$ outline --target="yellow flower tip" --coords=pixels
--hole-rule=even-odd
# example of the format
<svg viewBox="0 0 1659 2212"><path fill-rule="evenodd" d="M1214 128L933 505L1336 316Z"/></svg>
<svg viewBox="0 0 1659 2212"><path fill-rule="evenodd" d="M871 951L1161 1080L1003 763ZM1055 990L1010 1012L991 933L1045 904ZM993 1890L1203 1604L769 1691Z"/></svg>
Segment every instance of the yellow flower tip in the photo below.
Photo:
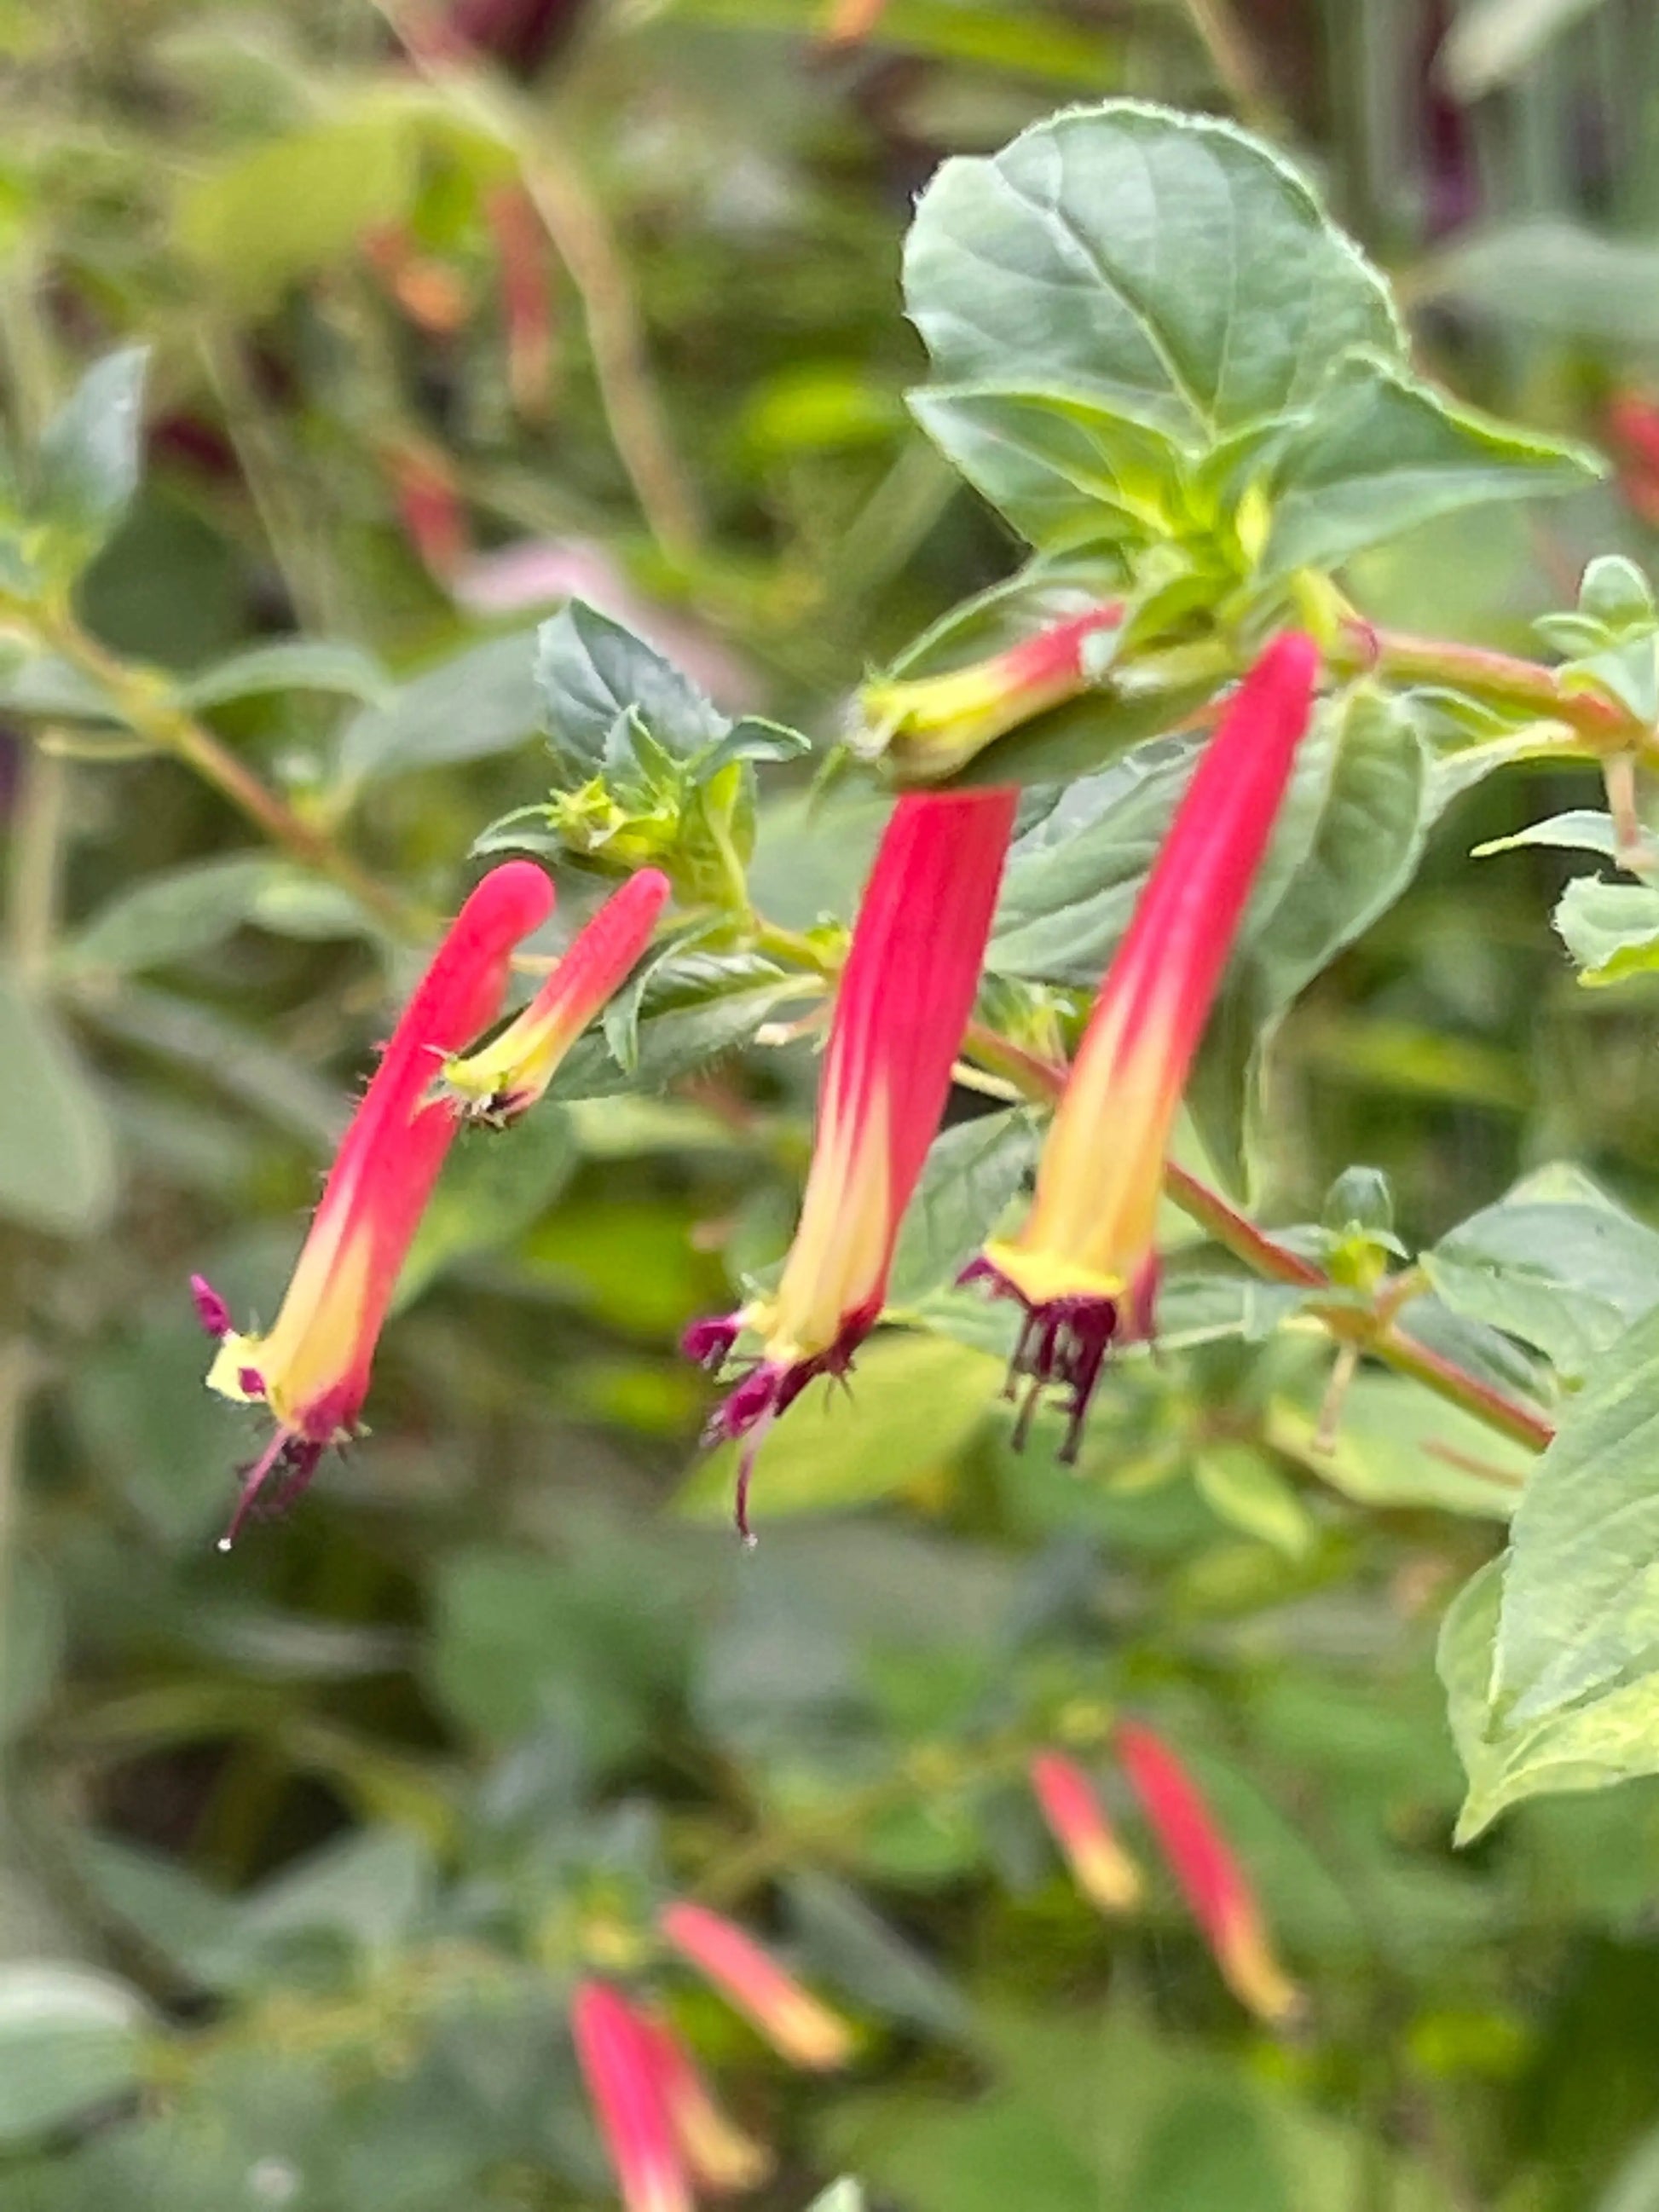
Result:
<svg viewBox="0 0 1659 2212"><path fill-rule="evenodd" d="M983 1247L984 1260L1030 1309L1036 1309L1070 1300L1122 1302L1131 1287L1122 1275L1094 1270L1063 1255L1026 1246L1015 1241L991 1239Z"/></svg>
<svg viewBox="0 0 1659 2212"><path fill-rule="evenodd" d="M1142 1901L1146 1889L1139 1869L1115 1844L1102 1839L1075 1847L1073 1855L1073 1870L1079 1887L1097 1909L1110 1917L1133 1913Z"/></svg>
<svg viewBox="0 0 1659 2212"><path fill-rule="evenodd" d="M1261 1934L1254 1932L1236 1940L1218 1955L1224 1977L1236 1997L1266 2026L1278 2032L1291 2032L1304 2024L1310 2012L1306 1992L1283 1971Z"/></svg>
<svg viewBox="0 0 1659 2212"><path fill-rule="evenodd" d="M267 1392L259 1364L264 1340L259 1336L229 1332L222 1337L206 1376L207 1387L228 1400L242 1404L264 1402Z"/></svg>

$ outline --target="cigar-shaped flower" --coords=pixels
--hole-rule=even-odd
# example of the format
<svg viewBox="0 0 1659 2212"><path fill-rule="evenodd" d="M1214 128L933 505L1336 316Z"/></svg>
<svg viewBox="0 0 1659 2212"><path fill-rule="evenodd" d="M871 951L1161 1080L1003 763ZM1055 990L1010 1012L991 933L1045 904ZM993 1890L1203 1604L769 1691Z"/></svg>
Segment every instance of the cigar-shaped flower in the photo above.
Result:
<svg viewBox="0 0 1659 2212"><path fill-rule="evenodd" d="M517 1118L544 1095L569 1048L624 981L647 947L672 887L665 875L653 868L635 873L602 904L576 935L535 996L498 1036L467 1056L446 1059L440 1079L465 1119L501 1127Z"/></svg>
<svg viewBox="0 0 1659 2212"><path fill-rule="evenodd" d="M1033 1204L1018 1235L989 1243L963 1279L985 1281L1025 1309L1010 1379L1030 1379L1018 1434L1022 1437L1045 1384L1065 1390L1070 1419L1060 1456L1075 1458L1087 1407L1114 1340L1151 1334L1156 1279L1154 1232L1165 1155L1181 1096L1310 714L1319 669L1318 650L1308 637L1291 632L1268 646L1235 695L1192 777L1097 1000L1039 1160Z"/></svg>
<svg viewBox="0 0 1659 2212"><path fill-rule="evenodd" d="M637 2021L653 2060L659 2089L677 2145L696 2185L720 2196L755 2189L768 2178L775 2164L768 2149L738 2128L719 2106L681 2041L660 2017L641 2013Z"/></svg>
<svg viewBox="0 0 1659 2212"><path fill-rule="evenodd" d="M806 2070L831 2070L845 2063L852 2051L852 2033L847 2023L802 1986L743 1929L717 1913L692 1903L678 1902L663 1910L659 1923L665 1939L757 2027L785 2059Z"/></svg>
<svg viewBox="0 0 1659 2212"><path fill-rule="evenodd" d="M695 1324L684 1340L687 1355L718 1372L745 1330L759 1339L759 1356L711 1422L710 1439L752 1437L739 1476L736 1519L747 1536L746 1494L754 1452L769 1424L817 1374L842 1375L880 1314L900 1223L937 1132L974 1000L1015 811L1016 793L1000 789L902 797L887 826L864 895L839 982L820 1081L815 1140L796 1234L776 1287L731 1316Z"/></svg>
<svg viewBox="0 0 1659 2212"><path fill-rule="evenodd" d="M1124 616L1121 602L1112 602L1058 622L990 658L935 676L869 683L858 695L861 733L854 742L860 751L884 757L908 775L939 780L956 773L994 739L1091 688L1088 642L1098 631L1117 629Z"/></svg>
<svg viewBox="0 0 1659 2212"><path fill-rule="evenodd" d="M1103 1913L1116 1916L1133 1909L1142 1896L1139 1871L1117 1838L1088 1777L1074 1761L1059 1753L1047 1752L1034 1756L1029 1767L1032 1789L1047 1824L1081 1890Z"/></svg>
<svg viewBox="0 0 1659 2212"><path fill-rule="evenodd" d="M308 1483L325 1449L353 1436L368 1387L374 1347L404 1257L458 1124L449 1106L429 1098L437 1063L484 1030L499 1012L514 946L547 918L554 901L552 883L534 864L514 860L493 870L471 893L407 1005L342 1141L276 1321L264 1334L236 1333L224 1303L201 1278L191 1279L198 1314L220 1346L207 1378L210 1387L234 1401L265 1404L276 1426L266 1449L245 1472L240 1501L221 1548L228 1548L265 1484L274 1481L276 1505L289 1504Z"/></svg>
<svg viewBox="0 0 1659 2212"><path fill-rule="evenodd" d="M600 1982L584 1982L578 1986L572 2003L571 2025L579 2063L621 2191L625 2212L694 2212L690 2178L678 2142L663 2086L659 2057L651 2027L617 1990Z"/></svg>
<svg viewBox="0 0 1659 2212"><path fill-rule="evenodd" d="M1165 1742L1146 1727L1125 1722L1116 1731L1120 1759L1172 1872L1214 1955L1224 1979L1238 2000L1266 2023L1278 2027L1291 2022L1304 2008L1303 1995L1274 1957L1254 1889L1195 1783Z"/></svg>

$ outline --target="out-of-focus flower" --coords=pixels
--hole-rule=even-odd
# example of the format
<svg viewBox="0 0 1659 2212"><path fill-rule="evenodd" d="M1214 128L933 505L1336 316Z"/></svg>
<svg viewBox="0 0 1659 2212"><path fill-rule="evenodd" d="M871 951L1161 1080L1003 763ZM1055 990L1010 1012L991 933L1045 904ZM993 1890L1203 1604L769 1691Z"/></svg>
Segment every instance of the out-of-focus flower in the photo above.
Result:
<svg viewBox="0 0 1659 2212"><path fill-rule="evenodd" d="M853 743L860 753L882 757L907 775L930 781L951 776L997 738L1089 689L1087 642L1097 632L1117 628L1124 616L1121 603L1113 601L1054 623L992 657L936 676L873 682L863 687L857 699L861 726Z"/></svg>
<svg viewBox="0 0 1659 2212"><path fill-rule="evenodd" d="M617 2180L626 2212L693 2212L692 2188L665 2095L653 2030L617 1990L602 1982L580 1984L572 2002L571 2026L579 2063Z"/></svg>
<svg viewBox="0 0 1659 2212"><path fill-rule="evenodd" d="M515 1119L543 1096L564 1056L588 1024L617 992L645 950L672 887L659 870L644 869L631 877L601 905L574 939L534 998L499 1036L477 1051L444 1062L440 1082L459 1107L463 1119L501 1126Z"/></svg>
<svg viewBox="0 0 1659 2212"><path fill-rule="evenodd" d="M678 1902L664 1909L659 1923L665 1938L749 2018L784 2057L802 2069L830 2071L847 2063L854 2040L848 2025L794 1979L746 1932L718 1913L689 1902Z"/></svg>
<svg viewBox="0 0 1659 2212"><path fill-rule="evenodd" d="M1011 1374L1030 1380L1016 1436L1022 1440L1044 1385L1059 1384L1066 1394L1069 1425L1060 1456L1075 1458L1089 1402L1112 1342L1121 1335L1150 1335L1156 1283L1154 1232L1165 1154L1182 1093L1311 711L1320 655L1310 638L1291 632L1271 643L1240 687L1198 765L1103 983L1041 1156L1032 1208L1017 1236L989 1243L963 1279L984 1281L1025 1309Z"/></svg>
<svg viewBox="0 0 1659 2212"><path fill-rule="evenodd" d="M266 1334L237 1334L223 1300L199 1277L191 1279L198 1315L220 1345L208 1376L209 1386L234 1401L266 1404L276 1424L267 1448L244 1474L240 1498L221 1548L228 1548L265 1484L274 1479L278 1510L305 1489L325 1449L353 1436L368 1383L374 1352L402 1263L459 1123L450 1107L428 1097L438 1063L485 1029L501 1008L513 947L545 920L554 902L553 885L540 867L520 860L495 868L471 893L408 1004L342 1142L276 1322Z"/></svg>
<svg viewBox="0 0 1659 2212"><path fill-rule="evenodd" d="M473 308L470 289L457 270L447 263L421 252L407 224L394 222L366 233L362 244L365 258L412 323L428 334L442 338L454 336L466 322Z"/></svg>
<svg viewBox="0 0 1659 2212"><path fill-rule="evenodd" d="M1132 1910L1143 1894L1140 1874L1113 1830L1089 1778L1074 1761L1060 1753L1046 1752L1034 1755L1029 1770L1032 1788L1045 1820L1083 1893L1103 1912L1114 1916Z"/></svg>
<svg viewBox="0 0 1659 2212"><path fill-rule="evenodd" d="M696 2184L717 2194L737 2193L756 2188L769 2176L775 2162L767 2148L741 2130L719 2106L684 2045L665 2021L651 2014L638 2015L639 2026L654 2059L658 2085L677 2143Z"/></svg>
<svg viewBox="0 0 1659 2212"><path fill-rule="evenodd" d="M515 410L526 420L538 419L547 413L552 368L553 307L547 264L548 242L526 191L515 181L491 191L485 208L495 241L500 272L500 295L507 337L507 384Z"/></svg>
<svg viewBox="0 0 1659 2212"><path fill-rule="evenodd" d="M1015 793L996 790L905 796L888 823L860 909L839 985L820 1083L815 1142L797 1231L777 1286L730 1316L696 1323L684 1338L686 1353L717 1373L745 1330L760 1339L758 1357L713 1418L711 1439L751 1438L739 1476L736 1519L747 1536L747 1487L755 1450L769 1425L818 1374L842 1375L880 1316L898 1229L939 1123L975 993L1015 810Z"/></svg>
<svg viewBox="0 0 1659 2212"><path fill-rule="evenodd" d="M386 447L385 456L399 517L409 542L434 581L447 587L471 556L471 544L466 510L450 462L436 447L410 440L400 440Z"/></svg>
<svg viewBox="0 0 1659 2212"><path fill-rule="evenodd" d="M1614 391L1606 404L1603 417L1606 436L1615 463L1620 489L1627 504L1643 522L1659 528L1659 400L1636 389L1628 387Z"/></svg>
<svg viewBox="0 0 1659 2212"><path fill-rule="evenodd" d="M1243 2003L1269 2026L1285 2027L1304 2009L1303 1994L1281 1967L1273 1952L1257 1900L1245 1873L1193 1779L1164 1741L1143 1725L1123 1723L1115 1738L1121 1761L1184 1896L1207 1940L1225 1982Z"/></svg>

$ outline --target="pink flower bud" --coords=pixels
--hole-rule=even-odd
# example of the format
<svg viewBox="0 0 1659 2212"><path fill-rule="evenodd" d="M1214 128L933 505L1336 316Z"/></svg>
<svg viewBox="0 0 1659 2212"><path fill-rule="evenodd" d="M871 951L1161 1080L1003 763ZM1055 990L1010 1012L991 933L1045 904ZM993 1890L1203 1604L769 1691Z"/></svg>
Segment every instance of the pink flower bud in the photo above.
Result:
<svg viewBox="0 0 1659 2212"><path fill-rule="evenodd" d="M845 2064L852 2051L852 2032L847 2024L793 1978L763 1948L738 1926L707 1908L680 1901L663 1910L659 1923L665 1939L729 1999L793 2064L811 2070L831 2070Z"/></svg>
<svg viewBox="0 0 1659 2212"><path fill-rule="evenodd" d="M1196 769L1102 988L1041 1156L1032 1207L1017 1236L991 1242L963 1279L982 1281L1025 1310L1012 1372L1030 1382L1016 1437L1022 1439L1045 1385L1061 1387L1070 1419L1061 1458L1076 1457L1086 1411L1112 1342L1120 1336L1151 1334L1156 1279L1154 1230L1171 1126L1310 714L1321 661L1312 640L1293 632L1275 639L1239 688Z"/></svg>
<svg viewBox="0 0 1659 2212"><path fill-rule="evenodd" d="M900 1225L941 1120L956 1060L972 1009L1016 806L1012 789L907 795L896 805L872 870L839 983L820 1082L815 1142L797 1231L777 1287L731 1316L697 1323L684 1340L687 1354L718 1371L745 1330L760 1339L759 1355L711 1423L710 1439L752 1437L739 1474L737 1524L747 1537L747 1490L756 1449L770 1424L817 1375L842 1376L879 1316Z"/></svg>
<svg viewBox="0 0 1659 2212"><path fill-rule="evenodd" d="M1271 2027L1286 2026L1304 2010L1303 1994L1280 1967L1273 1953L1254 1889L1193 1779L1165 1742L1147 1728L1126 1722L1118 1727L1116 1741L1122 1765L1185 1898L1207 1940L1224 1980L1240 2002Z"/></svg>
<svg viewBox="0 0 1659 2212"><path fill-rule="evenodd" d="M485 1028L499 1010L514 945L547 918L554 889L541 868L514 860L493 870L473 890L406 1007L343 1138L276 1319L264 1334L231 1331L223 1302L199 1277L191 1279L198 1312L220 1345L208 1376L209 1386L230 1400L264 1402L276 1419L275 1435L244 1476L240 1502L221 1547L228 1550L265 1484L274 1477L278 1510L306 1488L325 1448L351 1437L367 1392L374 1352L402 1264L458 1125L447 1105L428 1100L437 1063Z"/></svg>
<svg viewBox="0 0 1659 2212"><path fill-rule="evenodd" d="M1116 629L1123 619L1123 604L1112 601L1052 624L993 657L934 676L871 683L859 694L865 732L854 742L862 751L881 754L908 775L924 781L943 780L958 771L995 738L1090 689L1086 646L1097 632ZM859 21L851 9L842 11L848 22Z"/></svg>
<svg viewBox="0 0 1659 2212"><path fill-rule="evenodd" d="M678 2145L696 2185L718 2194L737 2193L758 2187L769 2175L774 2163L769 2150L739 2129L719 2106L683 2044L665 2022L652 2014L641 2014L638 2022L653 2057L659 2087Z"/></svg>
<svg viewBox="0 0 1659 2212"><path fill-rule="evenodd" d="M501 1126L518 1117L544 1095L570 1047L620 988L646 949L671 889L666 875L648 867L630 877L602 904L578 933L537 994L501 1034L477 1052L444 1062L441 1081L456 1101L463 1118Z"/></svg>
<svg viewBox="0 0 1659 2212"><path fill-rule="evenodd" d="M665 2097L652 2029L618 1992L601 1982L579 1984L572 2005L571 2023L579 2063L620 2188L625 2212L693 2212L693 2195Z"/></svg>
<svg viewBox="0 0 1659 2212"><path fill-rule="evenodd" d="M1115 1916L1133 1909L1141 1898L1142 1884L1139 1870L1121 1844L1087 1776L1075 1762L1060 1753L1047 1751L1033 1757L1030 1768L1030 1783L1046 1821L1083 1893L1104 1913Z"/></svg>

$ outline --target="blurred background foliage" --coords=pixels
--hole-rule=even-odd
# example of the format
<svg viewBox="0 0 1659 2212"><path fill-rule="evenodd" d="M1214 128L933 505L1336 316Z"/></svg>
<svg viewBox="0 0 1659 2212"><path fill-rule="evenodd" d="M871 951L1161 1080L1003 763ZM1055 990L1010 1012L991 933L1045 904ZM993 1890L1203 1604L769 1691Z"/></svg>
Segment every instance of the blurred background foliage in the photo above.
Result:
<svg viewBox="0 0 1659 2212"><path fill-rule="evenodd" d="M1496 1540L1394 1378L1366 1378L1349 1408L1341 1479L1315 1480L1290 1395L1262 1450L1214 1419L1248 1364L1235 1343L1123 1369L1079 1481L1008 1447L992 1356L933 1336L878 1340L831 1418L807 1412L768 1451L755 1562L721 1529L727 1470L690 1467L705 1393L674 1352L678 1330L781 1247L804 1152L811 1051L744 1050L655 1097L573 1098L500 1153L469 1146L434 1209L376 1375L374 1437L286 1522L217 1556L240 1430L203 1390L191 1268L268 1315L368 1042L483 824L543 789L530 629L572 591L646 631L726 706L827 732L860 674L1013 561L1007 537L907 422L921 354L897 311L897 254L911 198L945 153L988 149L1065 100L1125 91L1236 114L1281 137L1401 288L1420 360L1466 398L1606 447L1613 477L1548 513L1482 511L1360 562L1368 612L1514 648L1595 551L1652 556L1659 489L1659 16L1645 0L896 0L871 24L812 19L802 0L466 0L422 15L345 0L6 0L0 15L0 337L11 444L26 451L95 357L150 348L143 483L78 590L85 650L0 671L7 958L0 975L0 2205L7 2212L446 2212L611 2202L562 2021L576 1967L643 1960L651 1904L685 1887L776 1936L860 2023L852 2077L803 2087L690 1985L670 1984L677 2019L781 2163L763 2203L793 2210L843 2168L902 2212L1646 2211L1659 2205L1659 1796L1652 1785L1528 1806L1454 1856L1460 1778L1431 1663L1439 1611ZM1595 795L1593 778L1493 781L1452 810L1413 892L1297 1007L1275 1062L1271 1202L1304 1219L1350 1161L1387 1170L1407 1242L1427 1242L1541 1161L1571 1156L1651 1216L1659 1192L1651 995L1580 993L1543 919L1562 857L1531 848L1470 864L1470 845ZM1054 1736L1088 1751L1121 1698L1155 1715L1210 1786L1314 2008L1305 2033L1275 2044L1237 2013L1170 1898L1109 1932L1058 1873L1021 1784L1025 1753ZM803 773L768 781L753 892L784 927L847 912L881 808L850 783L808 818ZM177 674L214 754L100 707L146 665ZM240 762L282 796L281 849L228 805Z"/></svg>

